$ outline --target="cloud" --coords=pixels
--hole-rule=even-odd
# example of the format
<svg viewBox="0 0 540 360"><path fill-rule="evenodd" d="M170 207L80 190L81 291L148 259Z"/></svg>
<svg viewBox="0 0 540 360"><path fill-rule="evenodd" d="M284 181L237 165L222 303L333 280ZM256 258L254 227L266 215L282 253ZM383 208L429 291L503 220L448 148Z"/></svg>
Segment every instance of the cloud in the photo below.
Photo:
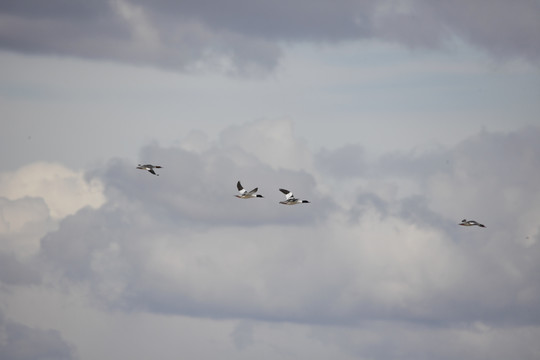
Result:
<svg viewBox="0 0 540 360"><path fill-rule="evenodd" d="M540 30L538 19L540 12L540 5L537 1L531 0L516 1L511 4L503 0L491 1L476 1L470 2L462 0L451 5L447 3L435 3L429 2L432 7L432 11L436 13L441 23L451 28L453 34L466 41L479 46L497 56L505 57L518 55L537 63L540 55L540 42L535 36ZM422 1L424 6L429 1Z"/></svg>
<svg viewBox="0 0 540 360"><path fill-rule="evenodd" d="M26 197L14 200L10 200L0 197L0 249L12 254L22 259L28 259L39 252L39 241L47 232L56 229L56 223L50 216L49 209L42 198Z"/></svg>
<svg viewBox="0 0 540 360"><path fill-rule="evenodd" d="M486 354L491 358L504 359L517 356L521 359L534 360L539 349L534 340L539 334L538 327L522 327L518 328L498 327L491 327L479 322L474 324L459 326L454 328L412 327L400 324L381 322L368 322L353 329L349 328L337 328L328 330L327 328L315 328L312 332L312 337L319 340L327 346L336 346L352 358L393 359L399 358L432 359L448 360L459 358L478 360L485 358Z"/></svg>
<svg viewBox="0 0 540 360"><path fill-rule="evenodd" d="M317 156L317 165L325 172L329 175L340 178L345 177L360 177L365 174L366 168L364 150L360 145L346 145L338 149L332 151L324 150Z"/></svg>
<svg viewBox="0 0 540 360"><path fill-rule="evenodd" d="M264 347L262 334L273 333L266 326L281 326L290 334L299 328L311 331L309 344L332 344L348 357L392 358L399 353L415 358L446 359L483 353L499 359L511 348L523 359L533 359L540 320L540 289L538 285L540 233L540 188L535 180L539 177L540 129L532 127L508 133L480 132L449 148L437 147L423 151L396 152L376 158L365 157L359 144L323 151L308 150L287 122L262 120L226 129L213 141L198 133L171 147L151 145L141 149L140 161L163 165L158 178L119 158L85 173L60 169L84 194L93 183L100 187L95 206L74 205L68 201L53 202L48 196L56 186L28 186L36 192L29 198L12 186L8 193L22 197L0 200L2 232L0 258L0 291L21 292L40 289L46 284L48 291L79 295L103 314L145 315L158 318L188 317L193 321L238 323L222 331L232 349L246 357ZM38 223L43 229L33 253L17 253L17 241ZM277 204L284 197L276 188L289 186L298 195L313 201L309 204L289 207ZM258 187L265 199L241 200L234 197L238 179L247 187ZM466 228L456 225L465 216L485 223L487 228ZM65 217L54 221L49 215L49 202ZM57 176L58 184L67 183L66 176ZM422 341L427 337L439 346Z"/></svg>
<svg viewBox="0 0 540 360"><path fill-rule="evenodd" d="M396 42L410 47L443 48L454 38L458 38L498 57L506 58L521 57L537 63L540 55L540 44L537 40L540 7L535 0L521 0L512 2L480 0L437 4L422 0L398 1L393 0L377 1L372 0L358 1L341 0L332 2L299 0L284 2L247 2L239 0L224 4L214 1L155 1L151 3L131 0L94 1L90 4L54 2L45 7L38 1L7 2L0 7L0 46L5 49L28 53L63 55L147 65L187 71L212 68L227 72L254 74L275 69L282 54L282 44L295 42L330 43L351 40L373 39Z"/></svg>
<svg viewBox="0 0 540 360"><path fill-rule="evenodd" d="M58 331L36 329L12 321L7 318L0 311L0 333L2 336L0 343L0 358L7 360L23 360L46 359L70 360L77 358L74 350L61 336Z"/></svg>
<svg viewBox="0 0 540 360"><path fill-rule="evenodd" d="M40 250L40 239L49 232L57 229L59 220L85 207L99 207L105 201L101 184L97 179L85 180L83 172L73 171L59 164L47 163L34 163L10 172L4 172L0 174L0 253L9 259L4 265L10 282L17 273L29 274L26 266L33 266L32 259Z"/></svg>
<svg viewBox="0 0 540 360"><path fill-rule="evenodd" d="M27 264L21 263L18 259L3 252L0 252L0 282L7 284L35 285L40 283L40 278L39 274L35 268L30 268Z"/></svg>
<svg viewBox="0 0 540 360"><path fill-rule="evenodd" d="M106 198L114 199L111 205L117 202L137 211L144 208L159 222L165 221L175 229L179 224L195 222L201 225L213 225L217 223L225 225L255 225L283 222L290 224L310 222L326 216L335 205L327 195L318 193L315 178L305 170L310 168L313 161L308 149L294 137L290 123L279 121L259 121L240 127L231 127L223 131L216 142L203 152L185 150L184 146L165 148L153 145L144 148L141 153L142 162L149 162L163 166L158 177L153 176L120 159L114 159L101 171L89 176L104 182ZM326 207L312 208L305 206L303 211L285 213L276 204L285 198L278 188L287 188L299 196L315 202L326 202ZM266 198L240 202L234 197L238 192L235 187L238 180L247 188L259 187L259 193ZM259 211L250 211L254 205Z"/></svg>
<svg viewBox="0 0 540 360"><path fill-rule="evenodd" d="M238 350L242 350L254 344L253 335L253 324L248 322L244 321L238 324L235 328L231 334L231 338L232 338L235 345Z"/></svg>
<svg viewBox="0 0 540 360"><path fill-rule="evenodd" d="M14 233L22 231L26 228L40 222L46 221L49 217L49 210L42 198L36 198L24 197L24 198L13 200L9 200L5 198L0 198L0 204L2 211L0 221L0 233Z"/></svg>
<svg viewBox="0 0 540 360"><path fill-rule="evenodd" d="M128 0L113 0L111 1L97 1L90 4L75 4L51 3L46 9L38 3L31 1L3 5L1 9L0 42L2 48L26 53L71 56L92 59L116 61L139 65L151 65L170 69L193 70L204 67L227 71L248 73L273 68L280 51L276 45L267 41L224 29L214 29L195 17L186 17L181 12L169 13L167 8L154 5L142 5Z"/></svg>
<svg viewBox="0 0 540 360"><path fill-rule="evenodd" d="M465 323L481 322L491 326L507 325L538 326L538 301L540 293L535 277L540 263L536 251L540 230L538 202L533 200L540 194L539 186L528 178L537 178L540 149L536 141L539 130L534 128L508 134L481 133L446 151L437 151L432 156L404 154L365 163L367 182L380 183L378 190L362 186L347 188L348 203L316 193L315 188L326 179L351 181L348 172L327 177L324 173L275 169L267 164L281 158L281 154L260 156L256 146L246 134L267 137L268 121L223 131L223 138L199 153L176 148L147 147L142 151L143 158L161 161L163 166L160 177L152 176L116 159L104 171L91 174L103 182L108 202L98 209L85 208L63 220L58 229L42 238L40 258L72 283L88 285L93 295L105 305L116 308L200 317L223 318L345 326L371 321L395 321L449 328ZM233 198L238 173L246 184L261 185L261 192L272 184L295 180L314 202L306 206L284 207L278 204L279 193L265 192L265 199L246 201ZM332 158L338 169L349 163L349 152L338 149L335 153L322 153L322 159ZM400 188L401 178L421 182L414 192L384 191L385 186ZM458 227L456 222L472 215L488 225L486 229ZM291 136L281 146L292 150L292 158L305 153L298 140ZM415 166L389 169L395 157ZM487 194L511 194L499 199L499 207ZM507 207L515 210L514 219L498 225L509 216ZM523 215L529 223L518 220Z"/></svg>
<svg viewBox="0 0 540 360"><path fill-rule="evenodd" d="M291 121L259 120L239 126L229 127L222 132L219 140L222 146L228 149L233 148L241 149L245 153L255 157L261 162L270 166L275 169L286 169L295 171L302 170L312 170L312 157L306 145L295 136L293 125ZM236 160L240 161L241 157Z"/></svg>
<svg viewBox="0 0 540 360"><path fill-rule="evenodd" d="M498 231L506 237L516 236L510 232L519 229L521 234L535 233L538 229L538 218L540 211L537 205L539 193L538 183L534 180L538 175L540 149L535 138L540 135L538 127L532 127L511 133L502 134L483 132L458 144L450 156L450 171L437 172L428 178L426 183L428 200L432 209L442 214L456 214L461 207L469 213L468 217L489 216L485 220L495 225L504 224Z"/></svg>
<svg viewBox="0 0 540 360"><path fill-rule="evenodd" d="M99 207L104 201L101 185L98 181L87 182L83 173L71 170L59 164L39 162L25 166L13 172L5 172L0 175L0 196L13 200L29 197L41 198L47 205L51 217L57 220L74 213L84 206ZM11 221L17 221L14 217Z"/></svg>

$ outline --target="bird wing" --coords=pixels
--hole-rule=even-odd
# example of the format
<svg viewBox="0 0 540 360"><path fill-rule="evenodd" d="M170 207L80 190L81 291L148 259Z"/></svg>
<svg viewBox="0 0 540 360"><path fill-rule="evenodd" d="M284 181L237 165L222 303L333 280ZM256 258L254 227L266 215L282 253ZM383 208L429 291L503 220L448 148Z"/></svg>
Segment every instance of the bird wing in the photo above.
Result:
<svg viewBox="0 0 540 360"><path fill-rule="evenodd" d="M149 169L148 171L153 174L156 175L156 174L153 169Z"/></svg>
<svg viewBox="0 0 540 360"><path fill-rule="evenodd" d="M248 192L248 194L252 195L256 193L258 190L258 188L254 188L254 189Z"/></svg>
<svg viewBox="0 0 540 360"><path fill-rule="evenodd" d="M239 180L237 183L237 188L241 195L243 195L247 192L242 186Z"/></svg>
<svg viewBox="0 0 540 360"><path fill-rule="evenodd" d="M285 196L287 200L294 197L293 193L285 189L279 189L284 195L285 193Z"/></svg>

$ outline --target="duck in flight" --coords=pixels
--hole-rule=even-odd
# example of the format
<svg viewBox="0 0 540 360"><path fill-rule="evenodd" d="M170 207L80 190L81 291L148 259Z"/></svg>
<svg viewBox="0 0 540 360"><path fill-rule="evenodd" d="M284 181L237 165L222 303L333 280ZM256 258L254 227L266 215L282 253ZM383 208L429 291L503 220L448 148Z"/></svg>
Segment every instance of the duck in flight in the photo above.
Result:
<svg viewBox="0 0 540 360"><path fill-rule="evenodd" d="M258 191L258 188L255 188L249 192L243 188L239 180L237 183L237 188L239 192L239 195L233 195L236 196L238 198L244 199L255 198L263 198L263 196L255 193Z"/></svg>
<svg viewBox="0 0 540 360"><path fill-rule="evenodd" d="M294 197L293 193L292 192L285 189L280 189L282 188L278 189L284 194L285 194L286 199L285 201L281 201L279 202L280 204L289 205L294 205L304 203L311 203L307 200L300 200Z"/></svg>
<svg viewBox="0 0 540 360"><path fill-rule="evenodd" d="M486 226L477 222L478 221L470 220L463 219L461 223L458 225L467 226L476 226L483 227L485 228Z"/></svg>
<svg viewBox="0 0 540 360"><path fill-rule="evenodd" d="M141 165L140 163L137 167L137 169L147 170L148 171L152 174L158 176L160 175L156 173L155 172L153 169L162 168L162 166L156 166L149 164Z"/></svg>

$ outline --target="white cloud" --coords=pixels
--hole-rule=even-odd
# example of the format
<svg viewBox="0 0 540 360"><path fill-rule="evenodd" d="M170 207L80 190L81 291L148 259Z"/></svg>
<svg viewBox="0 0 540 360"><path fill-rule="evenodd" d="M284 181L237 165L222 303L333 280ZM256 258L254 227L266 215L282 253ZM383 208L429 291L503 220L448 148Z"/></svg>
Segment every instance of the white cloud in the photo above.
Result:
<svg viewBox="0 0 540 360"><path fill-rule="evenodd" d="M102 183L97 179L86 179L83 172L69 169L59 164L51 163L34 163L10 172L4 172L0 174L0 235L4 239L0 243L0 249L21 259L28 259L40 252L40 239L51 231L57 229L59 222L68 215L72 215L82 208L87 207L97 208L105 202Z"/></svg>
<svg viewBox="0 0 540 360"><path fill-rule="evenodd" d="M0 207L2 210L0 213L0 233L7 234L20 232L29 227L38 223L47 221L49 217L49 210L43 199L39 198L25 197L11 201L5 198L0 198Z"/></svg>
<svg viewBox="0 0 540 360"><path fill-rule="evenodd" d="M49 209L42 198L36 198L24 197L20 199L10 200L0 197L0 237L3 239L0 242L0 250L12 253L21 258L28 258L38 253L40 239L49 231L56 229L57 223L50 218Z"/></svg>
<svg viewBox="0 0 540 360"><path fill-rule="evenodd" d="M280 120L259 120L239 126L229 128L222 132L219 140L226 149L236 147L243 150L247 154L255 156L260 162L271 166L275 169L280 169L312 171L313 163L312 155L306 145L299 141L295 133L292 121Z"/></svg>
<svg viewBox="0 0 540 360"><path fill-rule="evenodd" d="M83 172L69 169L59 164L41 162L27 165L14 171L0 174L0 196L13 200L28 197L43 198L50 211L50 215L53 219L58 220L77 211L86 206L97 208L105 202L101 183L95 179L85 179Z"/></svg>

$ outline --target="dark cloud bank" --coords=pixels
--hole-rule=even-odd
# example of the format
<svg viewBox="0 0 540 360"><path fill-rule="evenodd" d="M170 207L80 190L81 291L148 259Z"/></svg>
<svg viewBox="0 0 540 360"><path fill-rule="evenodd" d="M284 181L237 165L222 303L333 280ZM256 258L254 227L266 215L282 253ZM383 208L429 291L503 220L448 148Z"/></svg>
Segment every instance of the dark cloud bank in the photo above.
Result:
<svg viewBox="0 0 540 360"><path fill-rule="evenodd" d="M399 43L409 47L440 48L456 37L499 58L524 58L534 63L540 61L540 5L537 0L497 1L487 0L440 2L422 0L400 1L351 0L325 1L309 1L303 0L264 2L239 0L223 2L217 1L161 1L145 2L136 0L58 1L17 0L0 3L0 47L7 50L38 54L63 55L150 65L174 69L194 69L202 65L246 73L274 68L279 60L281 49L280 44L294 42L330 43L349 40L374 39Z"/></svg>

